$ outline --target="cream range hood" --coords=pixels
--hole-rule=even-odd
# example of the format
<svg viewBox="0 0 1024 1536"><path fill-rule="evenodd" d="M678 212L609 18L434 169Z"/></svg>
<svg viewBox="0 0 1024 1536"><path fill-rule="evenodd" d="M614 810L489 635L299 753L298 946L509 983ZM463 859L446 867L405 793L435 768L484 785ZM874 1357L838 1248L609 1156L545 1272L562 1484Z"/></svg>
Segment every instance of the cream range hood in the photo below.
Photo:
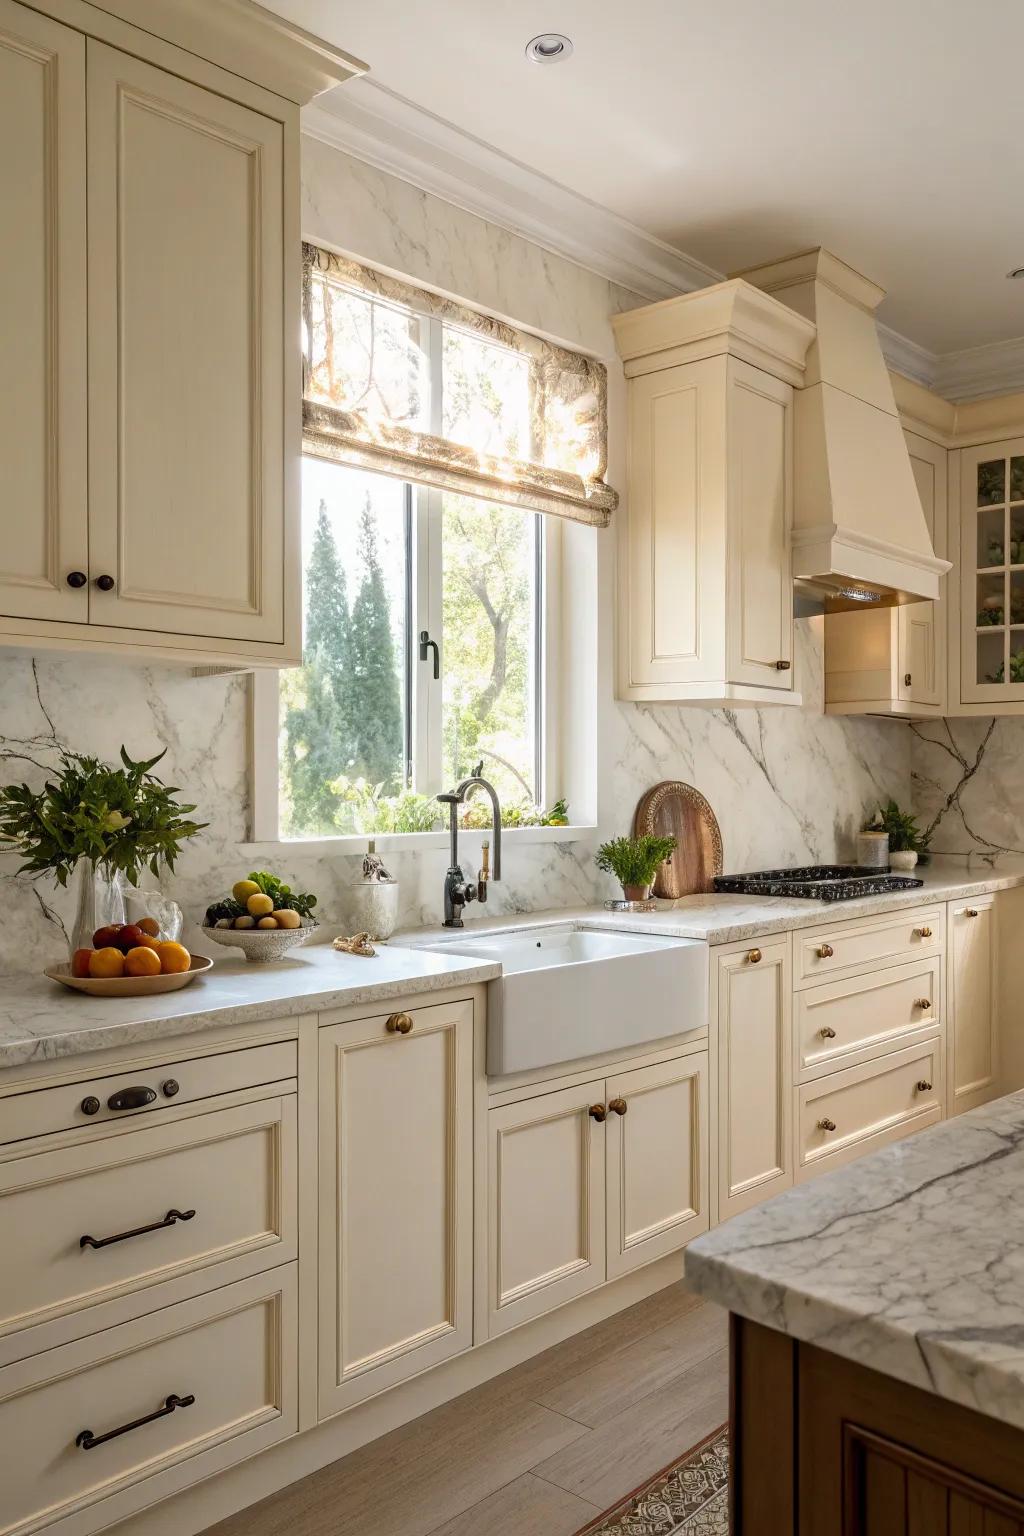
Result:
<svg viewBox="0 0 1024 1536"><path fill-rule="evenodd" d="M814 322L817 332L807 357L804 385L795 396L795 487L792 550L794 579L823 599L828 612L938 598L940 577L951 564L934 556L873 315L885 292L825 249L820 248L735 274Z"/></svg>

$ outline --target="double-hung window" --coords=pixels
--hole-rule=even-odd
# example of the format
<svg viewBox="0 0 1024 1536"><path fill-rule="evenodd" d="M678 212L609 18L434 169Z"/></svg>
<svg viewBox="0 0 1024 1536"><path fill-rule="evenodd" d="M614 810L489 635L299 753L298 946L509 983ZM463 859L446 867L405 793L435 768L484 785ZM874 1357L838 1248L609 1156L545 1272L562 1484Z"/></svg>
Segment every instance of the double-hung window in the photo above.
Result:
<svg viewBox="0 0 1024 1536"><path fill-rule="evenodd" d="M511 824L540 820L562 796L557 699L561 533L564 519L606 523L616 497L604 483L605 395L602 365L446 300L307 245L304 276L305 365L302 494L304 664L279 678L276 793L279 835L289 838L432 830L440 821L435 795L478 767L495 784Z"/></svg>

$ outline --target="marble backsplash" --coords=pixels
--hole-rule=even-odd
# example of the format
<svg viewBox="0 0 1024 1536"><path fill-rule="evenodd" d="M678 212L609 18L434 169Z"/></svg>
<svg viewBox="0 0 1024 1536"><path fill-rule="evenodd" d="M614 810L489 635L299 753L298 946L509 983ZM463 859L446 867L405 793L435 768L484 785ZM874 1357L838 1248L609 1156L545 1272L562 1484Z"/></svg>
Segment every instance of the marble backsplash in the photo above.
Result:
<svg viewBox="0 0 1024 1536"><path fill-rule="evenodd" d="M1024 717L972 717L917 723L911 726L912 801L922 830L928 834L933 852L988 855L1024 852L1024 797L1021 792L1024 755Z"/></svg>
<svg viewBox="0 0 1024 1536"><path fill-rule="evenodd" d="M594 869L593 856L598 839L627 830L640 793L663 777L678 777L696 785L710 799L722 826L727 867L739 869L848 857L862 814L887 793L907 799L910 779L910 733L899 723L832 719L820 714L820 629L814 620L798 623L797 671L809 708L724 711L607 702L598 830L579 841L556 843L510 842L505 855L505 879L492 887L490 911L528 911L591 902L614 894L613 884ZM254 867L273 867L297 886L317 892L328 934L347 927L347 884L358 876L358 856L303 848L303 844L254 844L248 840L248 684L244 677L197 678L170 668L144 668L92 658L15 657L0 657L0 782L41 783L62 746L115 761L122 741L134 758L168 750L158 772L197 805L209 828L187 846L174 875L164 882L194 923L210 900ZM0 854L0 887L4 916L0 931L0 971L35 970L64 956L73 913L73 892L15 875L17 856ZM447 849L389 853L388 862L401 884L401 923L437 923ZM469 839L468 863L475 866L475 839Z"/></svg>

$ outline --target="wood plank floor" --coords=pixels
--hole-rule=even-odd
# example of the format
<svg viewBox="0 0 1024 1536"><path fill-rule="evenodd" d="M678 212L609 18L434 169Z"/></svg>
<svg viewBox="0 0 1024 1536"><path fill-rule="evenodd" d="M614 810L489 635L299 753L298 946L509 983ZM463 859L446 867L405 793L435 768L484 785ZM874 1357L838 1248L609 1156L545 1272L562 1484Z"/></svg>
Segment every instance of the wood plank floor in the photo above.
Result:
<svg viewBox="0 0 1024 1536"><path fill-rule="evenodd" d="M724 1312L693 1297L676 1284L408 1424L212 1528L210 1536L536 1536L568 1536L717 1427L727 1418L727 1318Z"/></svg>

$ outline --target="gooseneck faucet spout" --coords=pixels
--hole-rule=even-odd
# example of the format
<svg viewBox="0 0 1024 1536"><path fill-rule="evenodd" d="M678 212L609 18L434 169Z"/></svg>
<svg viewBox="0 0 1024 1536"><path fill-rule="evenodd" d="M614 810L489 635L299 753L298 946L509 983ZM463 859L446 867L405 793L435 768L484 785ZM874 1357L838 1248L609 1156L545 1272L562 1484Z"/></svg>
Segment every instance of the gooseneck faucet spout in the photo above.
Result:
<svg viewBox="0 0 1024 1536"><path fill-rule="evenodd" d="M474 900L486 901L489 879L500 880L502 829L500 803L493 785L481 776L482 762L475 772L459 784L454 791L436 796L438 801L449 806L450 822L450 864L445 878L444 893L444 926L459 928L464 926L462 916L465 905ZM459 863L458 840L458 807L467 801L478 788L483 789L491 800L494 844L493 875L488 868L490 845L485 841L480 878L474 883L465 879Z"/></svg>

